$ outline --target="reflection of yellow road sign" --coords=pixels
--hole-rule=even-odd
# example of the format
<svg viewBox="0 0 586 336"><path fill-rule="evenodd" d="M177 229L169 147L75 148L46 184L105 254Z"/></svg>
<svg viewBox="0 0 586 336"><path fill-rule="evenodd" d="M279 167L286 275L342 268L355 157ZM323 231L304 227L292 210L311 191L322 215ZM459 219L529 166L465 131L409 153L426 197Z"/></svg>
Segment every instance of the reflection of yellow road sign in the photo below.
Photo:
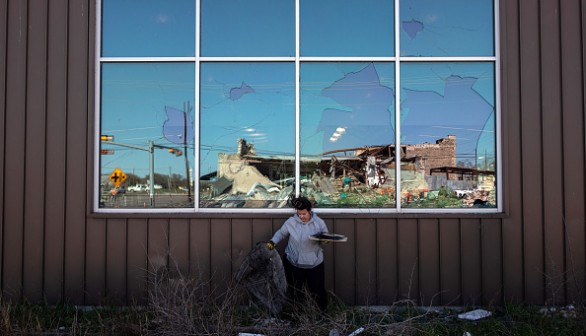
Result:
<svg viewBox="0 0 586 336"><path fill-rule="evenodd" d="M116 168L109 177L109 180L117 187L119 187L122 182L123 182L127 179L127 175L121 170L122 169Z"/></svg>

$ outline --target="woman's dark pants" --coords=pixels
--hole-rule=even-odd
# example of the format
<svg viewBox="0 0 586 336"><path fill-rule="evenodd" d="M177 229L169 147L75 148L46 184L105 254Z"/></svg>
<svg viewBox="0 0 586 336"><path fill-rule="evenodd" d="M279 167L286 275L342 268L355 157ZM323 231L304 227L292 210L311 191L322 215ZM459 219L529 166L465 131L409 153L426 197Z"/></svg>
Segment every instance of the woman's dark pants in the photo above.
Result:
<svg viewBox="0 0 586 336"><path fill-rule="evenodd" d="M284 259L284 266L288 284L289 284L289 293L294 302L299 302L304 292L304 286L306 285L308 290L314 298L319 308L323 311L327 305L327 295L324 284L325 280L324 264L323 262L313 268L306 269L297 267L291 264L285 255Z"/></svg>

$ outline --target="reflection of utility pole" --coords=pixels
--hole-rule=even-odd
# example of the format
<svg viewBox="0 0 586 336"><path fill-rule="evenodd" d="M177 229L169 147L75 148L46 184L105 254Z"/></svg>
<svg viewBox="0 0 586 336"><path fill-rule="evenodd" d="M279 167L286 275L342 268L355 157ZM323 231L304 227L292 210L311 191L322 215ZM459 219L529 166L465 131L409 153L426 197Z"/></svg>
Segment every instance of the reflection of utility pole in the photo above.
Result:
<svg viewBox="0 0 586 336"><path fill-rule="evenodd" d="M184 151L186 174L187 181L188 197L188 202L191 204L193 201L191 193L191 181L190 176L188 156L187 145L187 119L188 121L187 115L191 108L190 105L189 101L186 102L188 103L184 103L183 116L184 123L183 136Z"/></svg>
<svg viewBox="0 0 586 336"><path fill-rule="evenodd" d="M172 189L171 178L171 172L172 167L170 165L169 167L168 184L168 191L170 194Z"/></svg>
<svg viewBox="0 0 586 336"><path fill-rule="evenodd" d="M151 207L155 208L154 195L154 147L155 149L153 140L149 140L149 144L150 162L149 166L150 184L149 190L150 202Z"/></svg>

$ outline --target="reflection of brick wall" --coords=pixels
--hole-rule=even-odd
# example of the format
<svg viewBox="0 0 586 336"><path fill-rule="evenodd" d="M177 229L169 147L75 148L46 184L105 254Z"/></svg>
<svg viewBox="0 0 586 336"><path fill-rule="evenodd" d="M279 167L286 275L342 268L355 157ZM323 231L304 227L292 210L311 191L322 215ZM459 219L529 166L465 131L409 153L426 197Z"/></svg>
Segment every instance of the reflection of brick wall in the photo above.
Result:
<svg viewBox="0 0 586 336"><path fill-rule="evenodd" d="M456 167L456 135L448 135L448 137L437 140L435 144L428 143L422 144L406 145L406 158L416 158L415 168L421 172L425 171L425 176L430 175L430 169L440 167Z"/></svg>

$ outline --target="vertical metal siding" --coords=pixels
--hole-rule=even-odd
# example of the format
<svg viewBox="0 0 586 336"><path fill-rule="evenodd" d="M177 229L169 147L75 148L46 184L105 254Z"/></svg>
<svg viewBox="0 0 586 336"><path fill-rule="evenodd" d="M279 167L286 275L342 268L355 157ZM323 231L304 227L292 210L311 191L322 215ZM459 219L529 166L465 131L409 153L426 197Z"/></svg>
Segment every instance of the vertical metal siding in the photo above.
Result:
<svg viewBox="0 0 586 336"><path fill-rule="evenodd" d="M66 175L62 185L65 189L65 200L66 204L65 215L64 260L64 295L71 304L83 304L84 292L84 281L83 277L85 264L83 252L85 244L85 227L86 203L85 198L87 194L86 183L88 176L86 169L86 140L88 136L87 124L89 116L85 112L87 108L88 90L89 57L94 57L88 54L89 42L89 23L87 19L89 15L89 0L78 0L69 2L67 22L69 22L67 33L67 108Z"/></svg>
<svg viewBox="0 0 586 336"><path fill-rule="evenodd" d="M377 300L377 304L381 305L395 302L398 297L398 264L397 253L398 249L397 238L397 223L395 219L377 219L376 233L376 237L371 243L376 245L377 275L376 290Z"/></svg>
<svg viewBox="0 0 586 336"><path fill-rule="evenodd" d="M539 31L539 7L530 2L520 1L520 14L521 30L520 51L522 60L520 69L521 83L521 116L522 120L521 127L522 146L521 150L523 171L522 178L523 185L522 200L524 218L523 222L524 248L524 269L526 301L530 303L543 303L543 221L543 177L542 136L541 121L542 109L540 100L541 92L540 49L541 43Z"/></svg>
<svg viewBox="0 0 586 336"><path fill-rule="evenodd" d="M6 155L5 148L5 129L6 107L7 81L6 71L7 69L7 44L8 10L8 3L5 1L0 3L0 129L3 135L0 138L0 261L3 263L0 266L0 286L2 289L3 267L4 229L5 216L4 213L4 193L5 159Z"/></svg>
<svg viewBox="0 0 586 336"><path fill-rule="evenodd" d="M410 300L417 303L419 296L419 265L418 250L419 252L418 230L417 219L402 219L398 221L398 234L396 243L398 247L398 261L397 265L398 277L398 300Z"/></svg>
<svg viewBox="0 0 586 336"><path fill-rule="evenodd" d="M439 227L437 219L422 219L418 221L419 261L420 299L422 304L428 306L439 306L441 301L440 278L440 262Z"/></svg>
<svg viewBox="0 0 586 336"><path fill-rule="evenodd" d="M205 280L210 279L211 275L211 232L210 221L207 219L192 219L190 225L190 274Z"/></svg>
<svg viewBox="0 0 586 336"><path fill-rule="evenodd" d="M334 292L341 300L350 304L355 304L356 300L356 260L357 256L356 249L357 244L355 232L355 224L354 219L344 218L335 221L333 227L334 232L342 234L348 237L348 242L334 247L334 271L335 283Z"/></svg>
<svg viewBox="0 0 586 336"><path fill-rule="evenodd" d="M22 289L24 201L25 169L26 101L27 57L27 39L28 35L27 22L27 2L21 1L17 2L13 1L8 3L7 56L6 82L7 82L5 101L6 110L4 136L5 143L4 180L4 204L3 243L2 284L4 291L4 296L8 299L20 300Z"/></svg>
<svg viewBox="0 0 586 336"><path fill-rule="evenodd" d="M129 304L134 304L143 305L147 302L146 293L148 275L147 250L147 219L129 219L127 223L127 253L126 260L127 264L126 271L126 295L127 293L126 302ZM189 239L189 234L184 238Z"/></svg>
<svg viewBox="0 0 586 336"><path fill-rule="evenodd" d="M543 138L547 140L543 142L543 173L549 183L544 183L543 188L544 197L543 202L544 240L543 245L545 294L545 303L552 304L558 304L565 301L565 282L563 274L565 273L564 256L564 229L560 224L563 220L563 173L562 169L563 153L561 117L554 113L547 113L547 111L561 111L562 107L561 92L561 52L546 52L550 49L560 50L560 12L559 3L553 2L544 2L540 11L540 34L542 38L541 53L542 92L541 103L543 107L542 120Z"/></svg>
<svg viewBox="0 0 586 336"><path fill-rule="evenodd" d="M65 211L66 206L65 197L66 164L67 104L67 55L68 3L64 0L48 1L48 11L49 25L48 29L47 88L47 111L45 144L46 166L45 170L46 182L43 192L45 197L45 233L43 278L45 297L48 302L60 302L63 298L64 259ZM30 205L30 211L40 211L40 205Z"/></svg>
<svg viewBox="0 0 586 336"><path fill-rule="evenodd" d="M439 250L441 301L441 305L461 305L462 300L461 293L461 264L460 223L458 219L440 219L439 232L440 232L439 241L440 250Z"/></svg>
<svg viewBox="0 0 586 336"><path fill-rule="evenodd" d="M44 196L45 176L45 152L44 148L45 138L47 86L47 34L48 22L46 1L31 1L28 13L28 43L29 47L27 51L28 68L26 81L27 113L26 120L25 145L26 165L25 169L24 204L34 204L42 208L45 202ZM23 278L23 295L33 301L40 301L43 297L43 280L41 271L43 266L44 226L44 211L25 211L24 215Z"/></svg>
<svg viewBox="0 0 586 336"><path fill-rule="evenodd" d="M566 229L566 269L568 273L568 284L567 289L568 299L585 295L586 267L585 218L585 169L584 165L586 153L584 127L585 129L584 82L583 72L584 64L584 55L582 42L581 29L584 24L581 20L581 7L585 5L579 1L560 1L562 27L560 35L561 48L562 98L563 103L561 112L564 156L563 155L564 197L564 217L560 224Z"/></svg>
<svg viewBox="0 0 586 336"><path fill-rule="evenodd" d="M217 289L220 293L227 289L227 285L222 282L232 277L231 251L232 247L231 223L231 219L219 219L213 218L210 223L211 231L210 239L211 243L210 263L211 283L218 286Z"/></svg>
<svg viewBox="0 0 586 336"><path fill-rule="evenodd" d="M335 287L335 276L333 276L334 272L334 248L333 243L329 245L325 245L324 250L324 259L331 261L324 265L325 273L325 286L327 291L332 291ZM324 219L329 231L333 232L333 219Z"/></svg>
<svg viewBox="0 0 586 336"><path fill-rule="evenodd" d="M349 243L326 245L326 286L347 304L386 305L405 298L424 305L455 305L498 304L512 300L534 303L564 303L583 298L586 274L585 199L585 71L584 60L586 8L578 0L562 1L523 2L501 1L501 19L503 142L503 177L506 214L501 217L477 215L397 218L363 215L323 216L330 230L349 236ZM220 280L231 278L248 250L258 241L267 240L288 216L254 218L230 215L210 218L189 218L110 215L101 218L90 213L93 160L93 118L95 1L39 0L0 2L0 130L0 228L0 284L4 297L57 303L63 300L77 304L144 304L152 273L167 265L181 273L189 273L225 288Z"/></svg>
<svg viewBox="0 0 586 336"><path fill-rule="evenodd" d="M356 243L355 248L355 270L356 274L355 277L356 299L355 303L359 305L374 305L378 304L376 295L377 284L379 276L377 272L377 262L376 245L375 245L377 229L376 220L367 218L359 218L354 225L355 229L355 239Z"/></svg>
<svg viewBox="0 0 586 336"><path fill-rule="evenodd" d="M502 245L501 240L502 234L501 221L497 219L483 219L481 222L481 241L482 285L482 301L484 305L498 305L503 303L502 297L503 275L502 269L503 263Z"/></svg>
<svg viewBox="0 0 586 336"><path fill-rule="evenodd" d="M106 232L106 295L109 304L126 304L126 296L127 252L127 227L126 219L113 219L107 221Z"/></svg>
<svg viewBox="0 0 586 336"><path fill-rule="evenodd" d="M171 219L169 226L169 262L171 267L170 270L171 274L174 274L187 276L189 273L189 253L190 249L189 244L190 244L189 237L189 219Z"/></svg>
<svg viewBox="0 0 586 336"><path fill-rule="evenodd" d="M523 195L521 151L522 141L520 132L521 128L521 92L520 69L521 57L519 47L521 36L519 17L520 12L519 1L501 1L503 11L501 22L502 79L501 94L503 122L503 173L501 177L503 181L503 190L507 217L503 218L503 262L504 296L507 301L519 301L524 299L523 252L523 216L522 199Z"/></svg>
<svg viewBox="0 0 586 336"><path fill-rule="evenodd" d="M252 234L252 219L233 219L231 223L231 235L232 237L230 261L231 259L231 274L237 274L239 267L247 254L251 249L253 245Z"/></svg>
<svg viewBox="0 0 586 336"><path fill-rule="evenodd" d="M481 253L482 249L481 240L481 228L479 219L461 219L460 235L461 243L460 242L461 252L461 273L462 303L465 305L482 305L482 257Z"/></svg>
<svg viewBox="0 0 586 336"><path fill-rule="evenodd" d="M103 219L87 219L87 236L85 250L85 260L86 264L85 273L85 296L84 304L89 305L99 305L103 303L106 296L106 227L107 221ZM129 245L134 247L135 242ZM48 301L54 303L57 301Z"/></svg>

